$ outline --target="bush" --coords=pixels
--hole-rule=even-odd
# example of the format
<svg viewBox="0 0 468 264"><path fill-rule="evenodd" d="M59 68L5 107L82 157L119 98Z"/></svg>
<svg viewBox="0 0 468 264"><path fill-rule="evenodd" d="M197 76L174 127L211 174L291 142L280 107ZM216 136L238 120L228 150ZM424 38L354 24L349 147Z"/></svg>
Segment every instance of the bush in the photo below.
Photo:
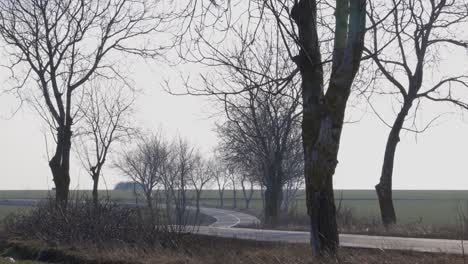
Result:
<svg viewBox="0 0 468 264"><path fill-rule="evenodd" d="M54 198L40 204L28 214L18 214L9 216L5 220L5 230L11 235L24 239L38 239L53 244L89 242L97 243L107 242L148 243L152 244L158 243L164 246L176 246L175 242L183 233L184 228L174 228L169 225L160 223L156 217L158 213L148 213L147 209L120 206L108 200L102 200L95 207L91 199L85 198L75 199L69 202L66 210L62 210L56 206Z"/></svg>

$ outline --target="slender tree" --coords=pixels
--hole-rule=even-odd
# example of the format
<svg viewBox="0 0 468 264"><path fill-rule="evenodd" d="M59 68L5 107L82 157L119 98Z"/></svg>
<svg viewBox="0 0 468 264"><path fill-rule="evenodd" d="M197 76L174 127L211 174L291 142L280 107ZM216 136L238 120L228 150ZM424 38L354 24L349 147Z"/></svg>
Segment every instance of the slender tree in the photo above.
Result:
<svg viewBox="0 0 468 264"><path fill-rule="evenodd" d="M101 1L87 0L39 0L35 1L25 0L5 0L0 2L0 34L10 59L10 68L19 84L16 88L20 92L32 86L34 90L28 89L31 101L50 127L56 143L54 152L49 163L56 189L56 199L59 206L66 207L70 182L70 153L72 145L73 128L79 119L78 114L80 107L82 93L89 81L97 76L112 77L119 77L118 60L112 60L116 55L124 53L145 56L156 56L161 52L159 47L136 45L137 40L157 30L164 31L164 25L171 17L170 13L153 13L159 11L166 12L161 8L153 9L155 3L141 0L105 0Z"/></svg>
<svg viewBox="0 0 468 264"><path fill-rule="evenodd" d="M218 206L221 208L225 207L224 206L224 195L226 188L228 184L227 169L224 162L222 160L219 156L220 155L216 155L213 159L209 161L211 163L208 167L213 179L215 180L218 192L218 200L219 198Z"/></svg>
<svg viewBox="0 0 468 264"><path fill-rule="evenodd" d="M94 205L98 206L98 187L103 168L113 145L117 142L130 138L136 131L129 122L130 115L132 111L133 100L126 97L128 95L121 89L112 89L115 87L105 87L98 85L87 92L84 97L85 105L81 109L82 120L81 127L78 131L78 140L79 144L77 144L78 154L83 164L87 170L93 181L93 185L92 194Z"/></svg>
<svg viewBox="0 0 468 264"><path fill-rule="evenodd" d="M175 170L179 184L177 189L173 190L175 191L174 196L177 197L176 208L177 216L179 222L182 218L185 214L187 203L187 186L189 186L190 177L194 172L195 167L196 163L196 154L195 147L186 140L179 137L174 144L175 160Z"/></svg>
<svg viewBox="0 0 468 264"><path fill-rule="evenodd" d="M160 133L147 137L141 136L135 149L126 150L118 161L115 162L114 166L134 182L141 186L145 196L147 207L152 213L154 209L154 192L158 186L162 184L163 175L164 169L170 157L170 148L168 143L164 139L161 133Z"/></svg>
<svg viewBox="0 0 468 264"><path fill-rule="evenodd" d="M253 177L246 172L242 170L239 174L239 181L244 199L246 209L249 209L255 190L254 188L254 184Z"/></svg>
<svg viewBox="0 0 468 264"><path fill-rule="evenodd" d="M466 1L444 0L433 0L429 1L417 0L394 0L383 3L370 2L369 19L371 23L370 32L365 53L371 58L377 70L378 75L374 80L375 86L386 87L390 84L390 88L375 89L371 92L398 96L398 113L392 122L386 122L390 128L385 149L380 181L375 187L379 201L382 223L387 226L396 223L396 214L392 199L392 190L393 170L397 146L400 140L400 132L404 129L416 132L423 132L427 127L423 129L405 127L408 116L412 116L414 125L417 114L421 109L421 103L425 101L448 103L468 110L467 100L463 100L460 92L468 87L468 73L453 74L457 71L452 68L450 74L440 68L438 74L428 75L427 71L431 71L448 56L444 50L461 48L468 51L468 34L463 34L462 29L468 27L468 5ZM387 83L380 83L383 78ZM390 14L385 17L381 14Z"/></svg>
<svg viewBox="0 0 468 264"><path fill-rule="evenodd" d="M190 186L194 188L195 192L196 210L196 215L198 216L200 212L200 204L201 196L203 192L204 188L209 182L213 180L212 175L210 172L209 163L200 156L200 154L197 154L194 163L194 169L189 177L190 182Z"/></svg>

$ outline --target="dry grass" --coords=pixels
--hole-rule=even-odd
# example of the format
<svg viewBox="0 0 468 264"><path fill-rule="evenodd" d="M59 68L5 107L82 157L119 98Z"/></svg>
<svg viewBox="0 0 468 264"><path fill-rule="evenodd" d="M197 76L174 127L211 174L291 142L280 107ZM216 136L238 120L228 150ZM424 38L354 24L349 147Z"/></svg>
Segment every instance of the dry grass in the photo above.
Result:
<svg viewBox="0 0 468 264"><path fill-rule="evenodd" d="M190 264L274 264L333 264L337 263L350 264L395 264L422 263L427 264L446 263L454 264L463 263L463 256L396 251L388 251L360 249L340 249L339 259L331 258L320 260L313 260L308 245L263 242L196 236L188 236L177 250L164 248L157 246L138 246L130 244L91 244L60 246L44 246L43 242L33 241L18 241L12 242L10 252L22 252L23 256L27 254L29 258L55 262L70 263L114 263L125 264L129 263L148 264L181 264L185 263Z"/></svg>
<svg viewBox="0 0 468 264"><path fill-rule="evenodd" d="M421 221L416 221L412 223L400 223L387 227L383 226L379 218L363 218L356 217L353 210L349 208L343 207L337 213L337 221L339 232L346 234L372 235L385 236L408 237L425 238L448 239L468 239L468 232L463 232L463 228L459 225L434 225L426 224ZM293 211L280 215L279 224L275 226L267 226L262 223L253 225L241 225L236 227L283 230L292 231L310 231L310 220L309 216ZM468 217L465 217L464 226L468 226ZM252 215L253 211L241 210ZM257 214L256 216L262 219L262 215Z"/></svg>

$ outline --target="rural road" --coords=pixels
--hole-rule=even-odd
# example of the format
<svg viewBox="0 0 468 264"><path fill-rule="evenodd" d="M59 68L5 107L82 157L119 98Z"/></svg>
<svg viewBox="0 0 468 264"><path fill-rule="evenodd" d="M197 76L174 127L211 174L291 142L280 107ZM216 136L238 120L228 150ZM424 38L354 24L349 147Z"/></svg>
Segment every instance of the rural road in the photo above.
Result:
<svg viewBox="0 0 468 264"><path fill-rule="evenodd" d="M290 231L270 230L246 228L234 228L237 226L251 225L260 222L256 217L240 212L225 209L211 208L201 208L201 212L213 217L217 220L209 226L203 226L199 227L198 233L206 235L264 241L277 241L293 243L309 243L309 232ZM367 248L375 248L385 250L389 249L394 250L408 250L424 252L463 254L464 246L468 246L468 241L440 239L406 238L402 237L370 236L362 235L340 234L340 245L344 247ZM36 205L40 200L30 199L4 199L0 201L0 205Z"/></svg>

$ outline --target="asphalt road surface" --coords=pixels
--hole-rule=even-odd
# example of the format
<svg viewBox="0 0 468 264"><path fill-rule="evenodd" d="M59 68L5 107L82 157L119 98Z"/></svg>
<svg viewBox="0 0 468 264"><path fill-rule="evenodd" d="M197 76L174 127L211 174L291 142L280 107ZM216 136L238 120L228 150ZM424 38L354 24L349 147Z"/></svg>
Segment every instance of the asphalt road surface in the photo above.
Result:
<svg viewBox="0 0 468 264"><path fill-rule="evenodd" d="M201 234L214 236L256 240L263 241L277 241L293 243L309 243L309 232L287 231L244 228L238 228L235 226L244 226L259 223L259 219L253 216L240 212L225 209L211 208L201 208L201 212L213 217L217 220L209 226L200 226L197 232ZM375 248L385 250L389 249L394 250L408 250L426 252L463 254L465 246L468 246L468 241L439 239L408 238L400 237L372 236L344 234L340 234L340 245L344 247L367 248ZM0 205L36 205L40 200L28 199L6 199L0 201Z"/></svg>

